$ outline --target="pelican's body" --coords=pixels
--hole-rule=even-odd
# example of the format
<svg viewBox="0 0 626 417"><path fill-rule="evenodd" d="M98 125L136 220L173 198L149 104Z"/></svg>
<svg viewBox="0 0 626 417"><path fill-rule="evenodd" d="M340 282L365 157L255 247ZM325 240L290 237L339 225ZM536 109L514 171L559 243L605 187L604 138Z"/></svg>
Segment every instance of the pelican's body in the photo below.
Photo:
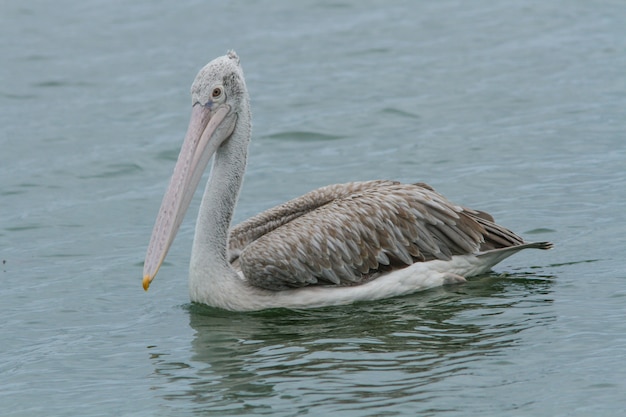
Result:
<svg viewBox="0 0 626 417"><path fill-rule="evenodd" d="M514 233L496 224L488 214L454 205L425 184L402 184L391 181L372 181L333 185L318 189L260 214L231 229L230 224L245 170L251 130L249 99L238 57L231 52L211 62L200 71L192 87L193 110L188 132L155 225L144 266L144 289L148 288L163 261L174 238L209 159L214 155L214 162L198 215L190 265L190 296L192 301L230 310L246 311L280 307L293 308L310 308L392 297L450 283L464 282L466 277L484 273L501 260L525 248L549 249L551 245L547 242L527 243Z"/></svg>

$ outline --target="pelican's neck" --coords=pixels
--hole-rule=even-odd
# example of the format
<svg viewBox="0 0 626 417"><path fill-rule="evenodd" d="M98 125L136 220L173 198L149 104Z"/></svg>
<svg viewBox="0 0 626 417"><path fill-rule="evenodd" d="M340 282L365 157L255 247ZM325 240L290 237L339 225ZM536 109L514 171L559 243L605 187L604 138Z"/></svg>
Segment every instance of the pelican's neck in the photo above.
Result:
<svg viewBox="0 0 626 417"><path fill-rule="evenodd" d="M247 150L251 133L250 114L245 105L245 110L239 113L236 125L230 138L222 144L215 154L210 176L202 200L197 220L190 264L190 293L192 300L213 305L220 304L210 301L215 297L220 297L225 286L237 285L241 281L228 262L227 251L230 225L242 183L247 161Z"/></svg>

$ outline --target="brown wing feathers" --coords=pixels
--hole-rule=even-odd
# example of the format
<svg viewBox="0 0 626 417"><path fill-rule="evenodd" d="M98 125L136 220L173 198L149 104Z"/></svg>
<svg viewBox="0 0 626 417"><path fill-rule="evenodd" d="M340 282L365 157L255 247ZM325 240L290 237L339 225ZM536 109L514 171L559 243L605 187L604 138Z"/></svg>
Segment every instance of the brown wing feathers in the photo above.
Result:
<svg viewBox="0 0 626 417"><path fill-rule="evenodd" d="M317 284L354 285L376 276L378 271L408 266L414 262L448 258L453 255L473 253L492 248L518 244L523 241L511 232L491 222L487 214L453 205L426 185L420 184L411 185L388 181L373 181L324 187L262 213L234 228L231 237L231 251L240 257L239 264L250 284L273 290L279 290Z"/></svg>

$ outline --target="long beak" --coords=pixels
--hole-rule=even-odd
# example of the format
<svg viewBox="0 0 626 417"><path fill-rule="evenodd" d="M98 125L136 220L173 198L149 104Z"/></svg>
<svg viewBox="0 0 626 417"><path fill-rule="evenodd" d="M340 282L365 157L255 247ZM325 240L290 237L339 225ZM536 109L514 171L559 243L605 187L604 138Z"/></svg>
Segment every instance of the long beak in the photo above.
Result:
<svg viewBox="0 0 626 417"><path fill-rule="evenodd" d="M226 105L213 110L208 107L196 103L193 107L188 129L167 190L165 194L153 229L144 264L143 275L143 288L147 291L165 258L172 243L178 231L195 191L209 160L223 141L233 131L231 126L223 126L222 123L228 114L230 108Z"/></svg>

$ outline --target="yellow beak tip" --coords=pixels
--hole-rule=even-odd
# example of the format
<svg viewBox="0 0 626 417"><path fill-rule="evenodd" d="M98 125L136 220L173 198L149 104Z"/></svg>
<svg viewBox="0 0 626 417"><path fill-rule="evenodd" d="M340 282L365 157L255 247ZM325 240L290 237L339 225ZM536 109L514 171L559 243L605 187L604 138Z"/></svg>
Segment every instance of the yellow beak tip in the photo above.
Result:
<svg viewBox="0 0 626 417"><path fill-rule="evenodd" d="M151 279L149 275L145 275L143 278L143 283L142 281L143 289L146 291L148 291L151 281Z"/></svg>

